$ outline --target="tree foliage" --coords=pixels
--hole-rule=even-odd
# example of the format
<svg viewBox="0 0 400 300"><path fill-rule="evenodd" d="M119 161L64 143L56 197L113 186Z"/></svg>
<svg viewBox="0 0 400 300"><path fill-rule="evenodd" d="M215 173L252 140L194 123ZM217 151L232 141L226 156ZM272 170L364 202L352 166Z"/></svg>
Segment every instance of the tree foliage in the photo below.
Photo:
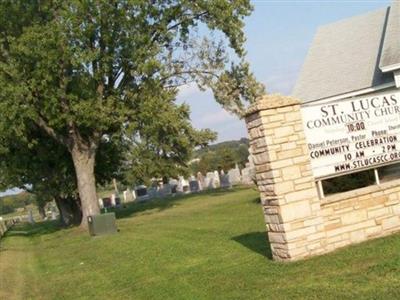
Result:
<svg viewBox="0 0 400 300"><path fill-rule="evenodd" d="M85 220L86 216L99 213L96 194L94 172L96 156L102 143L128 135L141 137L140 121L144 105L153 99L171 99L165 93L175 94L180 85L195 82L202 88L212 88L217 101L229 110L236 113L243 109L245 102L251 102L263 91L263 87L254 79L244 59L243 17L250 15L252 8L248 0L151 0L67 0L5 0L0 2L0 96L0 131L24 139L33 124L71 153ZM227 48L231 48L237 57L229 58Z"/></svg>
<svg viewBox="0 0 400 300"><path fill-rule="evenodd" d="M143 113L137 116L138 130L130 135L129 148L126 153L127 157L125 167L125 182L138 184L143 183L149 184L152 178L165 179L172 177L176 178L180 175L188 175L189 169L187 163L191 157L193 150L197 147L205 147L208 143L216 138L216 134L208 129L202 130L195 130L189 120L189 108L186 104L178 105L174 105L174 98L167 99L153 98L151 100L144 102L141 108ZM171 97L170 92L166 96Z"/></svg>
<svg viewBox="0 0 400 300"><path fill-rule="evenodd" d="M233 168L237 165L243 168L248 161L249 152L248 151L248 140L244 139L238 141L222 142L224 143L215 144L207 147L202 150L197 152L197 156L192 162L190 166L191 171L194 175L198 172L205 174L210 171L219 170L217 171L223 170L226 172Z"/></svg>

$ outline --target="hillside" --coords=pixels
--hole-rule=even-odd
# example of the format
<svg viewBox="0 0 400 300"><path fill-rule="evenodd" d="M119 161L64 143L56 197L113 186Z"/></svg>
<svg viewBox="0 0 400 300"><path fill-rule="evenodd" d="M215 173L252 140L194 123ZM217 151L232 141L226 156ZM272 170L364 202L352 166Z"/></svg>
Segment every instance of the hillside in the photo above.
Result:
<svg viewBox="0 0 400 300"><path fill-rule="evenodd" d="M242 138L239 140L226 141L218 143L217 143L210 145L205 148L199 149L195 151L193 156L194 158L198 158L202 156L205 153L210 151L214 152L220 149L229 148L234 151L238 151L241 147L246 147L246 150L249 146L249 142L248 138Z"/></svg>

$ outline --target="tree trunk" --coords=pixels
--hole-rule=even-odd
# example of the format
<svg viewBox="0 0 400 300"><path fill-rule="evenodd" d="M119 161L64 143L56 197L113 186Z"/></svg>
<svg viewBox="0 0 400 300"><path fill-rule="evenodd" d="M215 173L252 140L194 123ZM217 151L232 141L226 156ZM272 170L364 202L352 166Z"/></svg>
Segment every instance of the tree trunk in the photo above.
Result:
<svg viewBox="0 0 400 300"><path fill-rule="evenodd" d="M113 178L113 183L115 191L118 197L119 193L117 182L115 178Z"/></svg>
<svg viewBox="0 0 400 300"><path fill-rule="evenodd" d="M87 218L88 216L100 214L100 209L97 197L94 171L95 159L95 152L87 149L83 149L78 147L74 147L71 152L76 174L79 194L81 201L82 214L82 218L81 227L86 228L87 226Z"/></svg>
<svg viewBox="0 0 400 300"><path fill-rule="evenodd" d="M38 207L39 214L42 220L44 220L46 218L46 214L44 206L40 205Z"/></svg>
<svg viewBox="0 0 400 300"><path fill-rule="evenodd" d="M65 198L60 197L56 197L55 200L58 209L60 213L60 217L61 221L64 226L78 225L81 221L82 219L82 215L80 206L78 204L78 200L75 199L71 197Z"/></svg>

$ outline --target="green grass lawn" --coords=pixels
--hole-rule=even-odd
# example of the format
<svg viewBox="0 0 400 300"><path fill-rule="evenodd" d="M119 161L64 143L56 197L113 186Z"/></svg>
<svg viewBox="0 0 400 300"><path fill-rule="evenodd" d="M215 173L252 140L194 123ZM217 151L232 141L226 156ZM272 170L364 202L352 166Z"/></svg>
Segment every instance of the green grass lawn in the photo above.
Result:
<svg viewBox="0 0 400 300"><path fill-rule="evenodd" d="M271 260L265 233L265 227L257 192L250 189L237 189L230 191L222 191L157 201L145 204L135 204L128 208L117 212L119 218L117 222L120 232L115 235L92 238L78 228L60 229L52 222L33 225L21 225L10 231L0 243L0 299L313 299L400 299L400 234L346 248L327 255L292 263L279 263Z"/></svg>

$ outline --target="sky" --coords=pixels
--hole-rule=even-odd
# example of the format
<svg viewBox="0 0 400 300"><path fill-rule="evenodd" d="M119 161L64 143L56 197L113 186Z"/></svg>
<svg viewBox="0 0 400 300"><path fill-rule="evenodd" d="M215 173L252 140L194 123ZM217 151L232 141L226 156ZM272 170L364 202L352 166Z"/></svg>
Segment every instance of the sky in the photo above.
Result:
<svg viewBox="0 0 400 300"><path fill-rule="evenodd" d="M360 1L351 0L334 1L324 0L320 1L306 0L301 1L269 0L253 0L254 11L251 16L245 19L245 26L247 58L257 79L266 86L267 93L280 93L286 95L290 95L314 35L319 26L388 6L391 1L370 1L366 0ZM184 86L178 96L178 102L185 102L190 105L192 122L196 128L210 128L218 133L217 142L229 140L236 140L247 135L244 121L224 111L215 101L210 91L201 92L194 86Z"/></svg>

